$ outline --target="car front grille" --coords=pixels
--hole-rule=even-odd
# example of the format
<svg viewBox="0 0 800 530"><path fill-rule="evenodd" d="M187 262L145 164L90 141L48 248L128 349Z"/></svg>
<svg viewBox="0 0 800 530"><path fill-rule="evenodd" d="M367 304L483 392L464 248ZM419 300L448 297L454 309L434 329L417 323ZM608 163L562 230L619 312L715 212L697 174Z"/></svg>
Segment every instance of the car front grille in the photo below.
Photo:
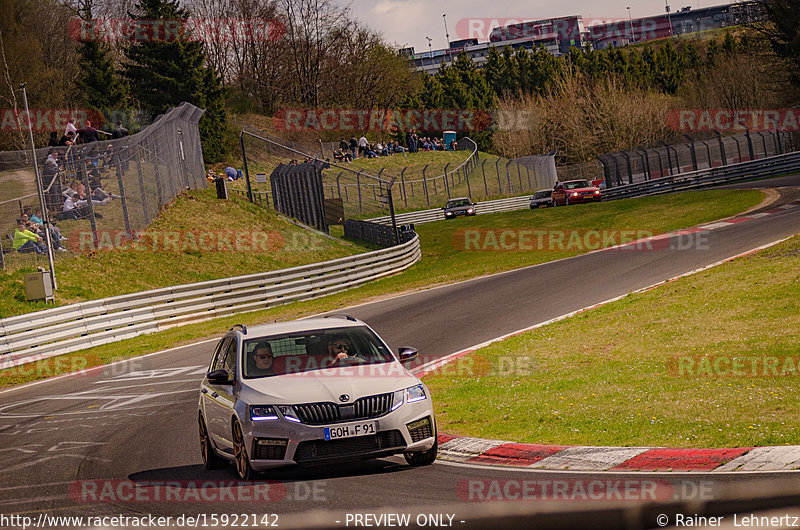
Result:
<svg viewBox="0 0 800 530"><path fill-rule="evenodd" d="M406 447L402 434L399 430L382 431L374 435L364 436L327 441L323 440L303 441L298 444L293 460L299 464L322 460L341 458L348 458L364 454L384 451L391 452L399 452Z"/></svg>
<svg viewBox="0 0 800 530"><path fill-rule="evenodd" d="M367 419L376 418L387 414L391 409L393 398L393 393L387 393L358 399L352 404L340 405L330 402L295 405L294 408L301 422L310 425L319 425Z"/></svg>

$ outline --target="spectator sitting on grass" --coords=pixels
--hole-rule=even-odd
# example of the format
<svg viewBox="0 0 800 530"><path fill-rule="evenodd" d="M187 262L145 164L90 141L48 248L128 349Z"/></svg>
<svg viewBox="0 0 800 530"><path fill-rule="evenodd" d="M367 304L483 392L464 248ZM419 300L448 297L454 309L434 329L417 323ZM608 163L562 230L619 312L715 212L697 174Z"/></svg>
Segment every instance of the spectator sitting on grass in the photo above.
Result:
<svg viewBox="0 0 800 530"><path fill-rule="evenodd" d="M42 218L42 212L41 208L37 208L31 216L30 214L30 222L42 227L45 225ZM62 235L58 226L52 221L50 222L51 230L51 237L56 240L61 241L67 240L67 238ZM30 211L31 207L27 207L25 211Z"/></svg>
<svg viewBox="0 0 800 530"><path fill-rule="evenodd" d="M377 158L378 156L374 144L370 145L365 146L365 156L368 158Z"/></svg>
<svg viewBox="0 0 800 530"><path fill-rule="evenodd" d="M17 227L15 230L12 246L17 252L22 253L36 252L38 254L46 253L46 248L42 241L41 237L26 228L25 222L21 217L17 221Z"/></svg>

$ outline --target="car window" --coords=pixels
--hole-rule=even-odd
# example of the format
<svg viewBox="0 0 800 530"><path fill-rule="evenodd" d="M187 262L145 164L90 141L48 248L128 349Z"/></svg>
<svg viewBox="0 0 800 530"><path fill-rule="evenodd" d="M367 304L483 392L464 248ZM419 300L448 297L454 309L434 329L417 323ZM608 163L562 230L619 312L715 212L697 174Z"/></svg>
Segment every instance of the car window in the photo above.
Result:
<svg viewBox="0 0 800 530"><path fill-rule="evenodd" d="M464 199L462 200L456 200L450 201L447 203L447 207L450 208L455 207L470 206L471 204L469 200Z"/></svg>
<svg viewBox="0 0 800 530"><path fill-rule="evenodd" d="M209 371L220 369L224 366L224 361L225 353L227 353L227 347L231 340L231 337L225 337L217 344L209 369Z"/></svg>
<svg viewBox="0 0 800 530"><path fill-rule="evenodd" d="M235 376L236 362L237 357L236 355L237 345L237 341L232 338L227 346L225 357L224 357L222 369L226 370L231 377Z"/></svg>
<svg viewBox="0 0 800 530"><path fill-rule="evenodd" d="M566 189L573 189L591 187L591 184L587 181L576 181L572 182L569 182L564 185Z"/></svg>
<svg viewBox="0 0 800 530"><path fill-rule="evenodd" d="M359 363L368 364L379 364L393 361L394 357L381 340L366 326L326 329L254 338L245 341L242 348L243 378L267 377L290 373L310 372L330 367L334 356L329 351L328 344L341 341L349 343L348 355L358 358ZM273 354L273 367L270 373L265 375L255 365L253 354L256 347L264 342L268 342Z"/></svg>

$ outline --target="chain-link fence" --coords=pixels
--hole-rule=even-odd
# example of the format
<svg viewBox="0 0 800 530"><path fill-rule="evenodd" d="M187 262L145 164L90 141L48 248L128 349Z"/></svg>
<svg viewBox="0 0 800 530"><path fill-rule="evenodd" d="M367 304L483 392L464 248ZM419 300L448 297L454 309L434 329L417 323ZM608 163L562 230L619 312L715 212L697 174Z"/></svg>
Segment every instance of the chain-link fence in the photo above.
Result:
<svg viewBox="0 0 800 530"><path fill-rule="evenodd" d="M693 171L722 166L779 155L797 150L798 142L795 134L777 130L775 131L758 131L732 136L720 136L705 138L696 138L685 134L686 143L668 144L661 141L659 146L601 155L598 159L602 165L602 171L590 178L606 178L606 187L620 186Z"/></svg>
<svg viewBox="0 0 800 530"><path fill-rule="evenodd" d="M76 252L85 252L125 245L156 218L162 208L185 189L198 189L206 187L198 123L204 111L187 102L159 116L139 133L119 139L36 150L47 215L58 227L58 235L53 238L53 246ZM30 151L0 152L0 174L5 185L0 190L0 229L3 235L4 266L18 262L24 264L38 264L37 253L14 252L13 243L16 220L24 214L37 212L39 205L35 173Z"/></svg>

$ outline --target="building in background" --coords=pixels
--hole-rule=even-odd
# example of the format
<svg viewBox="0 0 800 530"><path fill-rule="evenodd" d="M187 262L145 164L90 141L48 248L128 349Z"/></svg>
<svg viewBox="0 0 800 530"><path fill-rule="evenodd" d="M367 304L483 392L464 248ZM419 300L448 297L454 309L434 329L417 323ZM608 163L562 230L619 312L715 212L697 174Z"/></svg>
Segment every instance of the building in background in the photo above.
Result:
<svg viewBox="0 0 800 530"><path fill-rule="evenodd" d="M482 66L491 48L531 49L542 46L549 52L557 56L567 53L571 47L598 49L621 46L754 22L763 17L763 8L758 0L747 1L697 9L688 6L667 14L633 19L620 19L612 21L599 21L585 28L582 15L576 15L525 22L492 29L488 42L479 43L477 39L465 39L449 42L450 48L417 53L413 47L401 49L401 53L413 60L415 69L433 74L444 64L451 64L460 53L466 53L476 65Z"/></svg>

